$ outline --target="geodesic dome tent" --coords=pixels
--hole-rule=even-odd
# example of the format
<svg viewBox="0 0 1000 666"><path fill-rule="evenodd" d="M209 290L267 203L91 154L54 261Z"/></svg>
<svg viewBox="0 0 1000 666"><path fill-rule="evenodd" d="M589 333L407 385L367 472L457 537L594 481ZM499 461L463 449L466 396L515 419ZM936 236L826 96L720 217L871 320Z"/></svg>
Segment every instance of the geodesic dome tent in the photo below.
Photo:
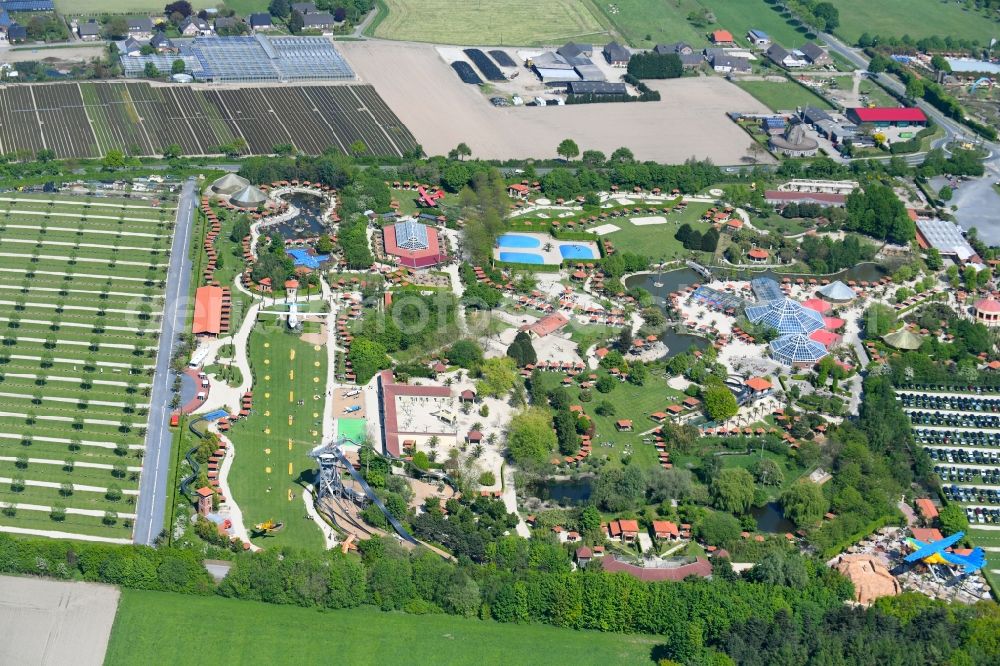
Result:
<svg viewBox="0 0 1000 666"><path fill-rule="evenodd" d="M796 333L782 336L770 343L770 349L772 357L779 361L788 365L813 365L828 354L827 350L822 344L811 339L805 335Z"/></svg>
<svg viewBox="0 0 1000 666"><path fill-rule="evenodd" d="M255 208L266 201L267 197L262 191L252 186L248 186L231 196L230 201L233 205L245 208Z"/></svg>
<svg viewBox="0 0 1000 666"><path fill-rule="evenodd" d="M231 195L251 185L248 180L234 173L229 173L214 181L210 186L212 191L218 194Z"/></svg>
<svg viewBox="0 0 1000 666"><path fill-rule="evenodd" d="M838 280L824 286L818 290L818 293L829 301L840 302L846 302L852 300L856 297L854 290L844 283Z"/></svg>
<svg viewBox="0 0 1000 666"><path fill-rule="evenodd" d="M824 328L823 316L814 310L805 307L801 304L788 298L782 298L746 308L746 316L752 323L764 325L773 328L778 331L779 335L798 334L807 335L816 330Z"/></svg>

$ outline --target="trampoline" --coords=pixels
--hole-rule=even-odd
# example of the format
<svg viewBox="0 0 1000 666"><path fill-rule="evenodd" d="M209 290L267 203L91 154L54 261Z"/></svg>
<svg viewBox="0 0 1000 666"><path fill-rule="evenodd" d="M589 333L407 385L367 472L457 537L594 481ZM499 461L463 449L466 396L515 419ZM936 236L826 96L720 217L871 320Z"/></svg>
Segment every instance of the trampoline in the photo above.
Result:
<svg viewBox="0 0 1000 666"><path fill-rule="evenodd" d="M215 421L222 418L230 416L226 410L216 410L206 414L203 418L207 421Z"/></svg>
<svg viewBox="0 0 1000 666"><path fill-rule="evenodd" d="M290 249L285 252L292 257L294 266L304 266L311 269L318 269L322 263L329 259L329 255L317 255L311 254L309 250L303 249Z"/></svg>
<svg viewBox="0 0 1000 666"><path fill-rule="evenodd" d="M366 437L366 420L359 418L348 418L342 417L337 419L338 433L338 437L345 437L356 442L364 441Z"/></svg>

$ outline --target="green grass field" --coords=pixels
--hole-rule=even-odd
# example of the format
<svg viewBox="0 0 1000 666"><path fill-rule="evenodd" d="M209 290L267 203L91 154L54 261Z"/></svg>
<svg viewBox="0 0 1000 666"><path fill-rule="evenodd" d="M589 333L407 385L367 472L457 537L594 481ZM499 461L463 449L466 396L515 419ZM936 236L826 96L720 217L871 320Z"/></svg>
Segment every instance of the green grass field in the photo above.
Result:
<svg viewBox="0 0 1000 666"><path fill-rule="evenodd" d="M472 2L457 0L381 0L388 9L374 28L374 36L388 39L466 45L523 45L560 44L567 41L600 42L606 33L605 29L588 2L569 0L507 0L502 7L485 4L479 0Z"/></svg>
<svg viewBox="0 0 1000 666"><path fill-rule="evenodd" d="M123 590L105 661L108 666L136 663L138 654L146 664L240 663L290 664L335 658L341 664L524 664L537 663L574 665L583 663L650 664L653 648L662 641L656 637L582 632L539 625L507 625L443 615L411 615L381 612L368 608L328 612L215 597L196 597L170 593ZM235 633L225 627L239 628Z"/></svg>
<svg viewBox="0 0 1000 666"><path fill-rule="evenodd" d="M864 31L874 35L902 37L905 33L916 39L937 35L942 37L951 36L977 40L982 44L988 44L991 38L1000 35L1000 26L978 11L966 9L962 3L936 0L881 0L874 2L863 0L832 0L839 11L841 25L835 32L853 44Z"/></svg>
<svg viewBox="0 0 1000 666"><path fill-rule="evenodd" d="M774 111L794 111L796 107L809 105L824 109L831 109L832 107L828 102L808 89L793 82L751 81L742 81L735 84L753 96Z"/></svg>
<svg viewBox="0 0 1000 666"><path fill-rule="evenodd" d="M254 410L252 415L234 427L231 434L236 453L229 480L234 499L240 505L246 523L250 525L271 519L286 524L282 532L255 540L259 546L290 545L318 548L322 546L322 536L313 522L305 519L301 481L310 481L314 463L307 453L321 440L321 423L325 399L326 351L304 342L297 335L289 333L282 322L268 318L259 320L250 338L250 360L253 371Z"/></svg>
<svg viewBox="0 0 1000 666"><path fill-rule="evenodd" d="M682 243L675 238L676 231L682 224L687 223L702 232L708 229L708 224L698 222L710 205L701 203L691 203L681 212L674 211L664 216L668 220L667 224L647 225L638 226L625 218L612 219L608 222L619 227L619 230L600 237L610 240L618 251L650 256L657 260L667 261L689 256L691 252L684 249ZM646 214L638 217L648 217Z"/></svg>
<svg viewBox="0 0 1000 666"><path fill-rule="evenodd" d="M1000 531L977 529L971 526L968 532L968 537L973 546L996 548L1000 548ZM990 551L986 551L986 565L983 570L983 573L990 582L994 590L1000 591L1000 552Z"/></svg>
<svg viewBox="0 0 1000 666"><path fill-rule="evenodd" d="M163 9L166 3L158 0L55 0L55 5L58 12L70 17L81 16L95 16L105 13L162 15ZM223 3L210 0L191 0L191 4L195 10L213 7L222 3L235 10L241 15L259 11L267 11L268 0L227 0Z"/></svg>

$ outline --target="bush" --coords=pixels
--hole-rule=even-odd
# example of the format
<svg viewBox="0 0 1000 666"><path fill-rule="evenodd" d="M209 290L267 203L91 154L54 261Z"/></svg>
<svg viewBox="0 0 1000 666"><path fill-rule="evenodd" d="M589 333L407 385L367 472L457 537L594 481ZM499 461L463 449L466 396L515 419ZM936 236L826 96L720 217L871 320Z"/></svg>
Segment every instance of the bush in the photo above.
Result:
<svg viewBox="0 0 1000 666"><path fill-rule="evenodd" d="M493 486L496 482L495 474L491 471L487 471L482 473L479 477L478 481L481 486Z"/></svg>

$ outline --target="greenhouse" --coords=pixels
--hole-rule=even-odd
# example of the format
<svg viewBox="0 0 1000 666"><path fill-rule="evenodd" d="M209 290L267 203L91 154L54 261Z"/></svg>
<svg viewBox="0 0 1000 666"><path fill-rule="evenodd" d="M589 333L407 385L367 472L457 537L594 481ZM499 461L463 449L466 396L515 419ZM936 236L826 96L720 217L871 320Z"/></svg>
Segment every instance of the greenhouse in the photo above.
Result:
<svg viewBox="0 0 1000 666"><path fill-rule="evenodd" d="M816 330L824 328L823 316L814 310L805 307L799 303L788 298L782 298L746 308L746 316L752 323L773 328L778 331L779 335L798 334L808 334Z"/></svg>
<svg viewBox="0 0 1000 666"><path fill-rule="evenodd" d="M772 357L777 360L787 365L796 366L811 366L828 354L827 350L822 344L811 339L805 335L796 333L796 334L785 335L771 342L770 347Z"/></svg>

